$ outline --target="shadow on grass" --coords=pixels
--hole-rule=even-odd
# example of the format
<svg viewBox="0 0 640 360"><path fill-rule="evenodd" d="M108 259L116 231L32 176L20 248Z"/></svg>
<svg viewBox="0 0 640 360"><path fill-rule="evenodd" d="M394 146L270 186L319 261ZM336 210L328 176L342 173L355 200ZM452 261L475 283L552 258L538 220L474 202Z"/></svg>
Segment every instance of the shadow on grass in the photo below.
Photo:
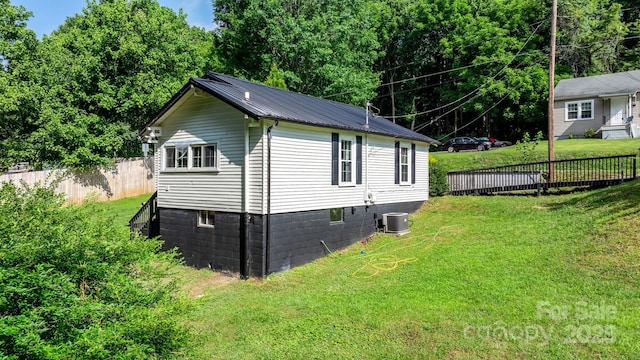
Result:
<svg viewBox="0 0 640 360"><path fill-rule="evenodd" d="M583 191L575 196L566 197L565 201L558 202L551 204L551 208L559 209L566 207L573 207L599 214L604 219L618 218L640 212L640 181L634 180L623 184L587 191Z"/></svg>

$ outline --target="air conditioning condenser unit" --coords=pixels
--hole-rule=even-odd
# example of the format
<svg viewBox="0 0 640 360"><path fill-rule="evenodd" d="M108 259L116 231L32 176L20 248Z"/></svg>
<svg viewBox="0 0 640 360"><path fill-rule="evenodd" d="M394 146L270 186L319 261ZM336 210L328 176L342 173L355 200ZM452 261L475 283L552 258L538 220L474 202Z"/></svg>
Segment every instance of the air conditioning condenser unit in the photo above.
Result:
<svg viewBox="0 0 640 360"><path fill-rule="evenodd" d="M387 213L383 214L383 225L385 233L394 233L399 235L409 233L408 224L408 213L393 212L395 213Z"/></svg>

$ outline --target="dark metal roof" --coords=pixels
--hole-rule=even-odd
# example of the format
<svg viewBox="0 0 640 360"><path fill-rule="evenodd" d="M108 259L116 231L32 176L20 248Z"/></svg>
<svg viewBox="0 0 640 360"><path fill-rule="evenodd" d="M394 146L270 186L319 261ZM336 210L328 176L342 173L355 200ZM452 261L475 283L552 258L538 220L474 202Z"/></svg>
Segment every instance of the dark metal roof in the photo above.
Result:
<svg viewBox="0 0 640 360"><path fill-rule="evenodd" d="M602 75L561 80L555 88L554 93L555 100L574 99L611 95L630 94L635 94L640 88L640 70L631 71Z"/></svg>
<svg viewBox="0 0 640 360"><path fill-rule="evenodd" d="M203 78L192 78L187 85L167 103L162 110L147 126L151 125L158 119L192 86L199 88L225 102L252 117L258 119L263 118L315 126L347 130L364 133L370 133L436 144L438 141L396 124L382 117L369 113L369 128L365 128L366 115L363 108L280 89L209 71ZM245 102L245 92L249 92L249 100Z"/></svg>

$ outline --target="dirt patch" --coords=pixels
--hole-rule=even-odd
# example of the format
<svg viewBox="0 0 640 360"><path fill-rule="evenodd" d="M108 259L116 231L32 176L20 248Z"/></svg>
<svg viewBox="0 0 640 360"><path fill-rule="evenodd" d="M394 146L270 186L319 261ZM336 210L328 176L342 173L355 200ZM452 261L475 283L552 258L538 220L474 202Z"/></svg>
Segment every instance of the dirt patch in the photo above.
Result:
<svg viewBox="0 0 640 360"><path fill-rule="evenodd" d="M231 283L239 280L237 277L222 273L205 270L200 270L207 273L200 274L197 279L184 286L185 291L191 298L198 298L204 295L206 292L225 287Z"/></svg>

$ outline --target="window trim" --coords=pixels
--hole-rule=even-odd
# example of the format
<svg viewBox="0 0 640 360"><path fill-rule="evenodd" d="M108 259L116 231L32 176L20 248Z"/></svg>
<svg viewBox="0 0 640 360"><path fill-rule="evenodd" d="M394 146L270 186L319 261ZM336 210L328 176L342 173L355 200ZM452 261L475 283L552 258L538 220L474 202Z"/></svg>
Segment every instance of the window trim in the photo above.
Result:
<svg viewBox="0 0 640 360"><path fill-rule="evenodd" d="M205 143L194 143L189 145L189 170L196 172L203 172L218 171L219 157L219 151L217 142L209 142ZM205 148L213 145L214 149L213 159L214 165L213 167L208 167L202 166L198 167L194 166L194 148L202 148L201 157L201 161L204 163L205 158L204 153Z"/></svg>
<svg viewBox="0 0 640 360"><path fill-rule="evenodd" d="M410 144L401 143L400 146L399 172L399 179L400 185L409 185L412 183L411 164L412 163L411 158L411 148ZM406 181L403 177L403 167L406 167ZM403 162L403 151L406 150L406 162Z"/></svg>
<svg viewBox="0 0 640 360"><path fill-rule="evenodd" d="M197 227L208 228L215 228L215 211L209 210L198 210L197 217ZM203 215L205 215L207 221L203 222ZM208 223L211 222L211 224Z"/></svg>
<svg viewBox="0 0 640 360"><path fill-rule="evenodd" d="M582 121L587 121L595 119L595 102L592 98L588 100L565 101L564 109L565 111L565 122ZM577 105L577 111L575 119L569 119L569 105ZM584 104L590 104L591 117L582 117L583 107Z"/></svg>
<svg viewBox="0 0 640 360"><path fill-rule="evenodd" d="M338 157L338 177L338 185L346 187L349 186L356 186L356 140L355 136L340 136L338 142L339 146ZM350 142L350 147L349 151L350 155L350 159L348 160L350 163L350 181L343 181L343 164L346 160L342 159L343 151L343 142L348 142L346 141Z"/></svg>
<svg viewBox="0 0 640 360"><path fill-rule="evenodd" d="M176 143L165 143L162 147L163 150L161 151L162 157L162 172L219 172L220 157L219 142L215 141L210 141L208 142ZM213 160L215 165L214 167L198 167L194 166L194 148L202 148L201 157L201 161L204 162L204 148L208 146L213 146L214 148ZM187 153L186 166L178 167L178 149L182 147L187 147ZM174 166L172 167L168 166L167 162L168 150L175 149L174 156Z"/></svg>

